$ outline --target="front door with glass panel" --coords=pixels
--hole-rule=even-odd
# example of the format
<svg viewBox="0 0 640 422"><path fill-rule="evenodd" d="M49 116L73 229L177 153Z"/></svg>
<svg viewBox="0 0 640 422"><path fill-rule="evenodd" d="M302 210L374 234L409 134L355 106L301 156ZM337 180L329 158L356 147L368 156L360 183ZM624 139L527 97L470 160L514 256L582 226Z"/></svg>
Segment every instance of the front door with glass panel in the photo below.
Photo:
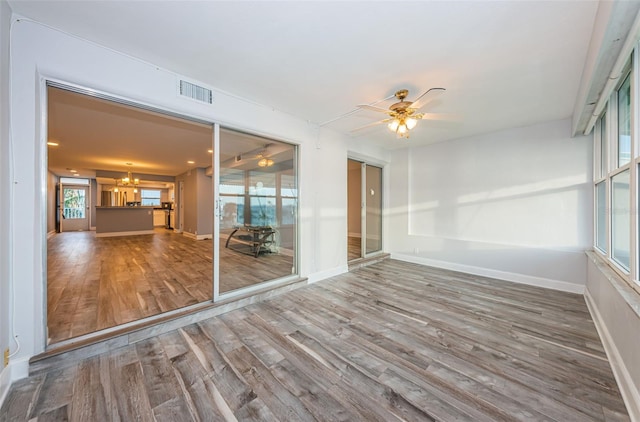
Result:
<svg viewBox="0 0 640 422"><path fill-rule="evenodd" d="M89 229L89 201L88 188L79 186L63 186L60 190L61 195L60 202L60 219L62 232L75 231L85 231Z"/></svg>

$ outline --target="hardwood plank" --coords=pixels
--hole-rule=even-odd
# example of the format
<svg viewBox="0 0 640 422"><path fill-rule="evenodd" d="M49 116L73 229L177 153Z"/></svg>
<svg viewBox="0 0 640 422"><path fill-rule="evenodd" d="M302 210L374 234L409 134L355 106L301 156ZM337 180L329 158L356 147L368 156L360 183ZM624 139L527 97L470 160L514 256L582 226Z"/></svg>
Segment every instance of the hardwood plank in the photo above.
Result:
<svg viewBox="0 0 640 422"><path fill-rule="evenodd" d="M411 421L415 420L532 421L630 421L619 391L583 297L548 290L390 260L386 260L180 329L82 361L48 369L13 386L0 412L0 421L27 420L260 420ZM140 294L159 284L169 291L164 277L153 272L153 260L164 256L161 248L149 258L114 256L112 261L119 269L108 273L114 289L124 286ZM86 270L86 260L68 263L74 278L65 278L50 299L57 307L75 304L64 299L67 292L82 291L88 280L73 279ZM98 294L97 304L110 306L101 317L108 318L134 304L128 300ZM185 297L198 297L198 288L188 281L173 290ZM179 268L175 274L199 278L203 268ZM144 281L138 286L120 278L128 271L140 275ZM59 318L59 327L71 332L76 326L71 319ZM77 245L66 245L69 252Z"/></svg>
<svg viewBox="0 0 640 422"><path fill-rule="evenodd" d="M47 322L50 344L158 314L211 300L213 295L212 268L213 244L210 240L196 241L164 229L156 229L154 235L127 236L108 238L96 238L94 232L72 232L55 234L48 239L47 254ZM220 255L221 293L290 275L294 257L283 254L262 254L257 258L224 247L217 251Z"/></svg>

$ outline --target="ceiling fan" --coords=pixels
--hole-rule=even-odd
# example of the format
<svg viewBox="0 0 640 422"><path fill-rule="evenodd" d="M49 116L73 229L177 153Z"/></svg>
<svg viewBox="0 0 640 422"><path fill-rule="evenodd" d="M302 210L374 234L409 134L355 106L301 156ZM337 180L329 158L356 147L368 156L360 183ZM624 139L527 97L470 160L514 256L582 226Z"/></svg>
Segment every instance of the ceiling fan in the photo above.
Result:
<svg viewBox="0 0 640 422"><path fill-rule="evenodd" d="M415 127L418 120L447 120L451 118L451 115L438 113L423 113L418 111L433 100L436 95L444 91L446 88L431 88L418 97L415 101L407 101L406 98L409 93L407 89L398 90L394 96L400 101L393 104L387 109L370 105L358 105L357 108L364 109L387 114L390 117L364 126L351 131L355 132L363 129L381 124L386 122L389 129L397 134L398 138L409 138L409 131Z"/></svg>

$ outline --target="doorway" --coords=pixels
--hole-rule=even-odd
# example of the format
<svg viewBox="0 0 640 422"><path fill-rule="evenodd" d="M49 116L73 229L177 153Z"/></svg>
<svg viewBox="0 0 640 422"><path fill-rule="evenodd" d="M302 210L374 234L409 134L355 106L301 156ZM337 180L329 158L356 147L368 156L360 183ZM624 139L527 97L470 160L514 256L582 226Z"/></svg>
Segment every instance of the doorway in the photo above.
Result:
<svg viewBox="0 0 640 422"><path fill-rule="evenodd" d="M70 186L61 184L60 191L60 232L79 231L85 231L89 230L89 213L90 203L89 190L87 186Z"/></svg>
<svg viewBox="0 0 640 422"><path fill-rule="evenodd" d="M347 188L348 200L347 210L348 214L348 243L347 248L349 262L382 252L382 208L383 204L382 189L382 168L377 166L353 159L348 159L348 184Z"/></svg>
<svg viewBox="0 0 640 422"><path fill-rule="evenodd" d="M47 82L47 150L48 194L47 221L66 219L64 229L47 237L46 274L46 319L47 345L73 343L77 338L126 325L129 330L140 320L197 309L204 303L222 300L284 283L298 277L298 217L297 146L257 135L245 133L102 94Z"/></svg>

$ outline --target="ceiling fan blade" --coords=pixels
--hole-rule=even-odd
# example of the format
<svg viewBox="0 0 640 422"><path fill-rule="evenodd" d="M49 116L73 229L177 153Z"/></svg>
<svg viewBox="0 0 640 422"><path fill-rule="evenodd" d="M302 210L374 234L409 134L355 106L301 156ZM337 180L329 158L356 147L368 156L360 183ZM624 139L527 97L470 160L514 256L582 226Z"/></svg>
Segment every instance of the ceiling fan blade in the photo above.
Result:
<svg viewBox="0 0 640 422"><path fill-rule="evenodd" d="M434 99L446 89L444 88L431 88L418 97L411 105L411 109L417 110L423 107L427 104Z"/></svg>
<svg viewBox="0 0 640 422"><path fill-rule="evenodd" d="M360 104L362 105L357 105L357 108L364 109L372 111L385 113L389 114L390 110L365 104Z"/></svg>
<svg viewBox="0 0 640 422"><path fill-rule="evenodd" d="M386 123L394 119L385 119L383 120L377 121L373 123L368 124L357 128L350 131L352 133L358 132L365 129L376 126L381 124Z"/></svg>
<svg viewBox="0 0 640 422"><path fill-rule="evenodd" d="M462 119L461 115L457 114L447 113L420 113L421 115L420 119L424 120L447 121L454 122L461 121Z"/></svg>

